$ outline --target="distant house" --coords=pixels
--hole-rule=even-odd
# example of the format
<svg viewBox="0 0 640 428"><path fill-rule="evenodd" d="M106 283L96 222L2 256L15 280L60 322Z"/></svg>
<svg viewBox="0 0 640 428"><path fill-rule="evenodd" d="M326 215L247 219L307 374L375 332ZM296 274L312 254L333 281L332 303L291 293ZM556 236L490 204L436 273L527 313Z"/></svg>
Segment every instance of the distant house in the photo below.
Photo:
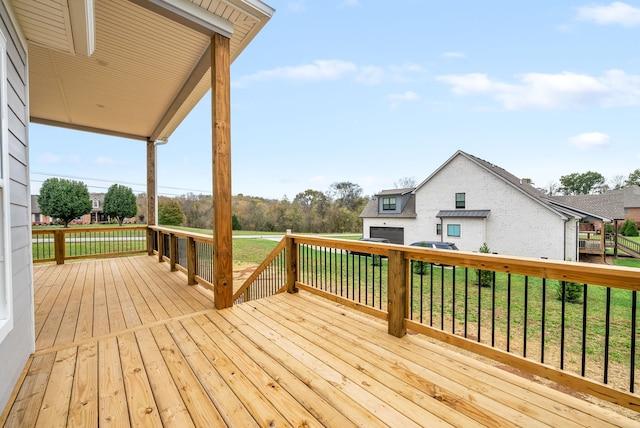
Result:
<svg viewBox="0 0 640 428"><path fill-rule="evenodd" d="M486 242L491 251L501 254L561 260L579 260L578 230L580 222L587 218L596 218L600 221L611 222L611 218L554 202L534 187L505 170L497 166L462 151L458 151L414 189L395 189L382 191L366 205L360 216L363 221L363 233L365 237L384 237L394 243L405 244L423 240L453 242L460 250L477 251Z"/></svg>
<svg viewBox="0 0 640 428"><path fill-rule="evenodd" d="M53 219L50 217L42 214L40 207L38 203L38 195L31 195L31 219L32 225L47 225L51 223Z"/></svg>
<svg viewBox="0 0 640 428"><path fill-rule="evenodd" d="M632 220L640 227L640 186L636 185L628 186L621 189L611 190L605 193L605 195L613 194L614 195L621 195L624 213L624 220Z"/></svg>
<svg viewBox="0 0 640 428"><path fill-rule="evenodd" d="M625 218L624 199L622 192L607 192L603 194L573 195L563 195L551 196L550 198L554 203L580 210L585 213L592 213L592 216L586 215L580 224L580 231L586 232L593 231L600 233L604 230L604 224L601 218L606 218L615 222L621 223Z"/></svg>
<svg viewBox="0 0 640 428"><path fill-rule="evenodd" d="M80 217L72 221L70 224L79 224L108 223L110 219L103 211L105 193L91 193L89 194L92 206L91 212ZM31 220L33 225L44 225L52 223L54 219L48 216L42 215L38 201L38 195L31 195Z"/></svg>

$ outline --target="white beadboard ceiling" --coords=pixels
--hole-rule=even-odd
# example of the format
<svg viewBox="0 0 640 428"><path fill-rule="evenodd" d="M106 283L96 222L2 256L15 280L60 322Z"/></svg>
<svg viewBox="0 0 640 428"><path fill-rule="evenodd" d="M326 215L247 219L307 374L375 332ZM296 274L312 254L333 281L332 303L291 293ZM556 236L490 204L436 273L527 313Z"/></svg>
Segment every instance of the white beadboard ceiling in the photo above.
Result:
<svg viewBox="0 0 640 428"><path fill-rule="evenodd" d="M9 0L28 43L31 121L138 139L166 139L210 88L210 63L209 48L213 31L230 37L231 57L232 62L264 26L275 11L259 0Z"/></svg>

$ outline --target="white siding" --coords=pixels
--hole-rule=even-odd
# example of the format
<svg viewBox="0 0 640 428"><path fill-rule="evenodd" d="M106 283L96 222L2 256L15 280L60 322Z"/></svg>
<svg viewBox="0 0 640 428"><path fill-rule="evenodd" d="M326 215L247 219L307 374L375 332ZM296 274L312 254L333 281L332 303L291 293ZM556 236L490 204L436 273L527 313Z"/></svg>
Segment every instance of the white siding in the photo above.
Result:
<svg viewBox="0 0 640 428"><path fill-rule="evenodd" d="M0 29L7 39L7 77L9 129L9 191L6 196L10 198L10 217L11 226L10 235L12 260L11 271L11 278L14 325L12 330L0 344L0 359L2 366L0 373L0 409L4 408L29 356L34 350L34 320L32 270L30 243L31 230L28 214L29 208L28 152L27 133L28 119L26 50L22 44L10 19L4 3L0 3Z"/></svg>
<svg viewBox="0 0 640 428"><path fill-rule="evenodd" d="M492 252L500 254L538 258L543 257L560 260L567 259L576 260L575 220L566 221L563 217L462 155L455 157L416 191L416 219L365 219L363 223L366 231L371 226L381 225L405 228L406 243L422 240L441 240L455 243L462 251L477 251L485 241ZM436 224L441 222L436 216L440 210L455 210L455 193L465 193L466 205L464 210L491 210L487 219L477 218L448 218L442 219L442 237L436 234ZM447 224L461 224L461 237L447 236Z"/></svg>

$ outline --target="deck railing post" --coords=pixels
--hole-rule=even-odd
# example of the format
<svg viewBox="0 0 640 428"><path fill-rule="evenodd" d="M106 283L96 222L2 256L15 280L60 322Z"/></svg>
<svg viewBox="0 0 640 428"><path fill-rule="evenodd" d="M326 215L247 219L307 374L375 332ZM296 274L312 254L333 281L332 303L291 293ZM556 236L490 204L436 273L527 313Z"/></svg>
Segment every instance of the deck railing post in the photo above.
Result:
<svg viewBox="0 0 640 428"><path fill-rule="evenodd" d="M54 249L55 259L57 264L64 264L65 257L66 251L66 247L65 230L54 230Z"/></svg>
<svg viewBox="0 0 640 428"><path fill-rule="evenodd" d="M194 285L198 283L195 278L197 271L196 243L193 237L189 236L187 239L187 273L188 285Z"/></svg>
<svg viewBox="0 0 640 428"><path fill-rule="evenodd" d="M406 333L405 319L407 314L407 294L406 289L407 267L403 252L398 250L390 250L388 261L388 314L388 333L397 337L403 337Z"/></svg>
<svg viewBox="0 0 640 428"><path fill-rule="evenodd" d="M294 238L290 236L285 236L286 242L285 248L286 256L286 275L287 293L297 293L298 289L296 286L297 277L298 257L298 252L297 250L298 246Z"/></svg>
<svg viewBox="0 0 640 428"><path fill-rule="evenodd" d="M147 252L149 256L153 256L154 246L154 241L156 232L152 229L148 227L147 228Z"/></svg>
<svg viewBox="0 0 640 428"><path fill-rule="evenodd" d="M170 271L175 271L177 270L176 266L178 254L178 238L175 234L171 233L169 234L170 240L170 246L169 250L170 254Z"/></svg>
<svg viewBox="0 0 640 428"><path fill-rule="evenodd" d="M159 262L163 262L164 248L164 234L162 231L158 231L158 260Z"/></svg>

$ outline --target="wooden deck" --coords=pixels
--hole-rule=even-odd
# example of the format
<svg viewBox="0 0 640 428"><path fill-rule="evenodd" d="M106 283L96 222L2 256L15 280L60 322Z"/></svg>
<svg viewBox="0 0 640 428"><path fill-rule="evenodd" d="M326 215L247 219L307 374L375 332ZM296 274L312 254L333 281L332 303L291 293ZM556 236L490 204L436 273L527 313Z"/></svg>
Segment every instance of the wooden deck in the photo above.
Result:
<svg viewBox="0 0 640 428"><path fill-rule="evenodd" d="M329 301L302 292L295 295L283 294L218 311L214 310L210 292L186 285L183 274L168 272L168 264L158 265L156 258L144 256L35 267L35 296L37 351L28 364L11 401L0 418L1 427L56 426L167 426L184 427L377 426L409 427L416 426L552 426L575 427L638 426L639 422L556 390L444 348L414 334L399 339L387 334L387 325Z"/></svg>

